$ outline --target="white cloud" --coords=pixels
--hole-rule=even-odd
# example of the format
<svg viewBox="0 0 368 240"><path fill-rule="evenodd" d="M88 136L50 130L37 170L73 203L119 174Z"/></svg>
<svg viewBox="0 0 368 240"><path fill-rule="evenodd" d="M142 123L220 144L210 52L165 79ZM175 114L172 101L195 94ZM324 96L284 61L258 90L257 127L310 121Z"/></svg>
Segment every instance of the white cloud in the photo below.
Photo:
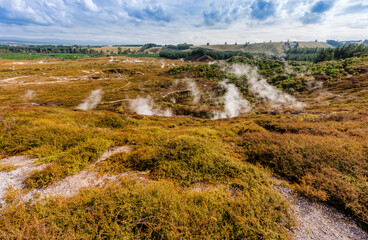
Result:
<svg viewBox="0 0 368 240"><path fill-rule="evenodd" d="M301 18L311 10L312 6L322 0L273 0L274 12L270 12L269 16L256 18L252 17L252 4L256 1L271 2L271 0L205 0L201 1L191 0L180 1L164 0L133 0L129 1L121 0L0 0L0 36L40 38L83 39L107 40L118 43L143 43L147 42L170 43L190 42L196 44L233 42L244 43L242 42L292 40L361 39L366 37L368 22L368 16L365 11L359 11L360 6L367 6L366 0L337 0L332 8L318 16L319 22L306 25L302 23Z"/></svg>
<svg viewBox="0 0 368 240"><path fill-rule="evenodd" d="M95 12L99 10L95 3L94 4L93 0L84 0L85 5L90 11L94 11Z"/></svg>

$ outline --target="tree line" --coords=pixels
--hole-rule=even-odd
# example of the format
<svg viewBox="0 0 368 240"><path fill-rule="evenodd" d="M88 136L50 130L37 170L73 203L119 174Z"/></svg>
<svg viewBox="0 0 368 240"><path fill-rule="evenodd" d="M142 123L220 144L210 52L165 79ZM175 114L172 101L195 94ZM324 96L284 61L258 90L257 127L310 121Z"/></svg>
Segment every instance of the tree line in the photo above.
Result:
<svg viewBox="0 0 368 240"><path fill-rule="evenodd" d="M358 45L356 44L351 44L349 45L345 45L341 47L339 46L335 48L327 48L322 50L318 55L315 61L315 62L328 61L333 60L344 59L354 57L368 56L368 47L363 44Z"/></svg>
<svg viewBox="0 0 368 240"><path fill-rule="evenodd" d="M291 48L293 49L289 49L286 53L286 60L297 61L315 61L320 52L324 49L322 48Z"/></svg>
<svg viewBox="0 0 368 240"><path fill-rule="evenodd" d="M229 52L215 51L201 48L190 51L186 52L185 52L177 50L165 50L161 51L159 55L163 58L174 59L179 59L183 58L190 59L197 59L202 57L207 56L215 60L225 60L235 56L253 57L250 53L236 52Z"/></svg>
<svg viewBox="0 0 368 240"><path fill-rule="evenodd" d="M338 46L335 48L301 48L291 49L286 52L286 60L303 61L307 61L318 62L336 60L340 59L344 59L354 57L368 56L368 47L363 44L349 44L351 45Z"/></svg>
<svg viewBox="0 0 368 240"><path fill-rule="evenodd" d="M76 46L55 46L51 45L49 46L1 46L0 49L0 53L12 53L31 54L42 53L46 54L53 53L59 53L78 54L88 54L99 55L103 55L103 51L98 51L84 47Z"/></svg>

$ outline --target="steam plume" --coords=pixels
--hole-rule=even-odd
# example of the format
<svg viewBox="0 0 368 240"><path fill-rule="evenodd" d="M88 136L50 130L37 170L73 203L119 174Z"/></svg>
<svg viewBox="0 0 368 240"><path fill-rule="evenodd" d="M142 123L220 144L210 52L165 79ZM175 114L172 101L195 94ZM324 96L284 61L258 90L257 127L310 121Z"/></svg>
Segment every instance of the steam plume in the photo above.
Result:
<svg viewBox="0 0 368 240"><path fill-rule="evenodd" d="M194 103L198 103L200 100L200 91L197 86L195 82L193 81L189 81L188 84L188 88L193 96L193 101Z"/></svg>
<svg viewBox="0 0 368 240"><path fill-rule="evenodd" d="M27 90L24 96L24 98L26 101L30 101L31 100L35 97L36 93L36 91L32 90Z"/></svg>
<svg viewBox="0 0 368 240"><path fill-rule="evenodd" d="M249 112L252 108L250 104L247 100L242 97L238 89L234 84L229 84L224 81L219 84L226 88L227 91L223 98L224 100L225 105L224 110L223 112L214 112L214 116L213 119L228 118L236 117L240 114Z"/></svg>
<svg viewBox="0 0 368 240"><path fill-rule="evenodd" d="M265 99L269 101L272 107L280 108L281 107L289 107L297 109L303 109L304 104L299 102L292 96L281 91L268 83L264 78L260 77L258 73L256 68L250 66L242 65L234 65L230 67L230 72L234 74L238 77L246 76L247 81L250 86L250 92L258 95L261 99Z"/></svg>
<svg viewBox="0 0 368 240"><path fill-rule="evenodd" d="M85 110L90 110L95 108L101 102L102 98L102 91L101 89L97 89L97 90L92 91L89 97L81 104L76 108L80 109Z"/></svg>
<svg viewBox="0 0 368 240"><path fill-rule="evenodd" d="M153 101L149 98L138 98L134 100L133 99L130 103L130 106L134 112L135 110L135 112L140 115L155 116L164 116L169 117L173 116L171 109L167 109L155 108L153 106Z"/></svg>

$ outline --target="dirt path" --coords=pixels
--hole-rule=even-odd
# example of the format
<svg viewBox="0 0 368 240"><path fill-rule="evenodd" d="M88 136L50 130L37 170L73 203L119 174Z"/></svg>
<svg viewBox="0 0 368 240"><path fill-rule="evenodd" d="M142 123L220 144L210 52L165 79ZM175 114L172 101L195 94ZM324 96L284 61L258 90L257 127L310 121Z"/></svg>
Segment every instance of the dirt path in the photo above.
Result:
<svg viewBox="0 0 368 240"><path fill-rule="evenodd" d="M306 198L297 194L297 193L288 187L279 185L280 186L276 186L277 190L286 198L291 201L291 211L297 222L298 227L291 230L296 240L368 240L368 234L361 229L353 219L347 216L336 209L325 204L321 204L313 202Z"/></svg>

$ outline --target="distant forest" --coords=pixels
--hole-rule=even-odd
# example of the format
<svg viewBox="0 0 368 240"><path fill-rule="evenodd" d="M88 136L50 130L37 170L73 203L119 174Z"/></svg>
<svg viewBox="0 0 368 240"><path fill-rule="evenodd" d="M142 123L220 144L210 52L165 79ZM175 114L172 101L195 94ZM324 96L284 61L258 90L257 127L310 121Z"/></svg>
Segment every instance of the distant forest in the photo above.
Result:
<svg viewBox="0 0 368 240"><path fill-rule="evenodd" d="M334 60L343 59L354 57L368 56L368 47L363 44L357 45L359 44L349 44L351 45L338 46L335 48L301 48L291 49L286 52L286 60L302 61L309 61L318 62Z"/></svg>
<svg viewBox="0 0 368 240"><path fill-rule="evenodd" d="M333 48L292 48L286 52L285 60L298 61L304 61L319 62L357 57L368 56L368 47L364 44L347 44ZM159 57L171 59L175 59L200 60L208 61L209 60L225 60L235 56L239 56L251 58L253 57L268 58L281 58L278 56L272 56L264 54L254 54L237 51L217 51L201 48L191 50L191 44L185 44L171 45L167 45L159 52ZM62 46L49 45L45 46L0 46L0 53L40 54L55 54L59 53L74 54L86 54L102 56L106 54L102 50L98 51L85 46ZM152 43L143 45L138 52L143 52L147 49L160 46ZM120 50L119 55L125 54Z"/></svg>
<svg viewBox="0 0 368 240"><path fill-rule="evenodd" d="M0 53L16 53L27 54L27 53L31 54L42 53L42 54L57 53L80 54L88 54L99 55L103 55L103 52L97 51L86 47L72 46L62 46L46 45L44 46L0 46Z"/></svg>
<svg viewBox="0 0 368 240"><path fill-rule="evenodd" d="M182 59L180 58L189 59L194 59L192 60L198 59L202 57L208 56L214 60L225 60L235 56L253 57L251 56L253 55L249 53L239 52L230 52L216 51L200 48L192 51L188 51L170 50L164 50L159 53L160 57L171 59Z"/></svg>

